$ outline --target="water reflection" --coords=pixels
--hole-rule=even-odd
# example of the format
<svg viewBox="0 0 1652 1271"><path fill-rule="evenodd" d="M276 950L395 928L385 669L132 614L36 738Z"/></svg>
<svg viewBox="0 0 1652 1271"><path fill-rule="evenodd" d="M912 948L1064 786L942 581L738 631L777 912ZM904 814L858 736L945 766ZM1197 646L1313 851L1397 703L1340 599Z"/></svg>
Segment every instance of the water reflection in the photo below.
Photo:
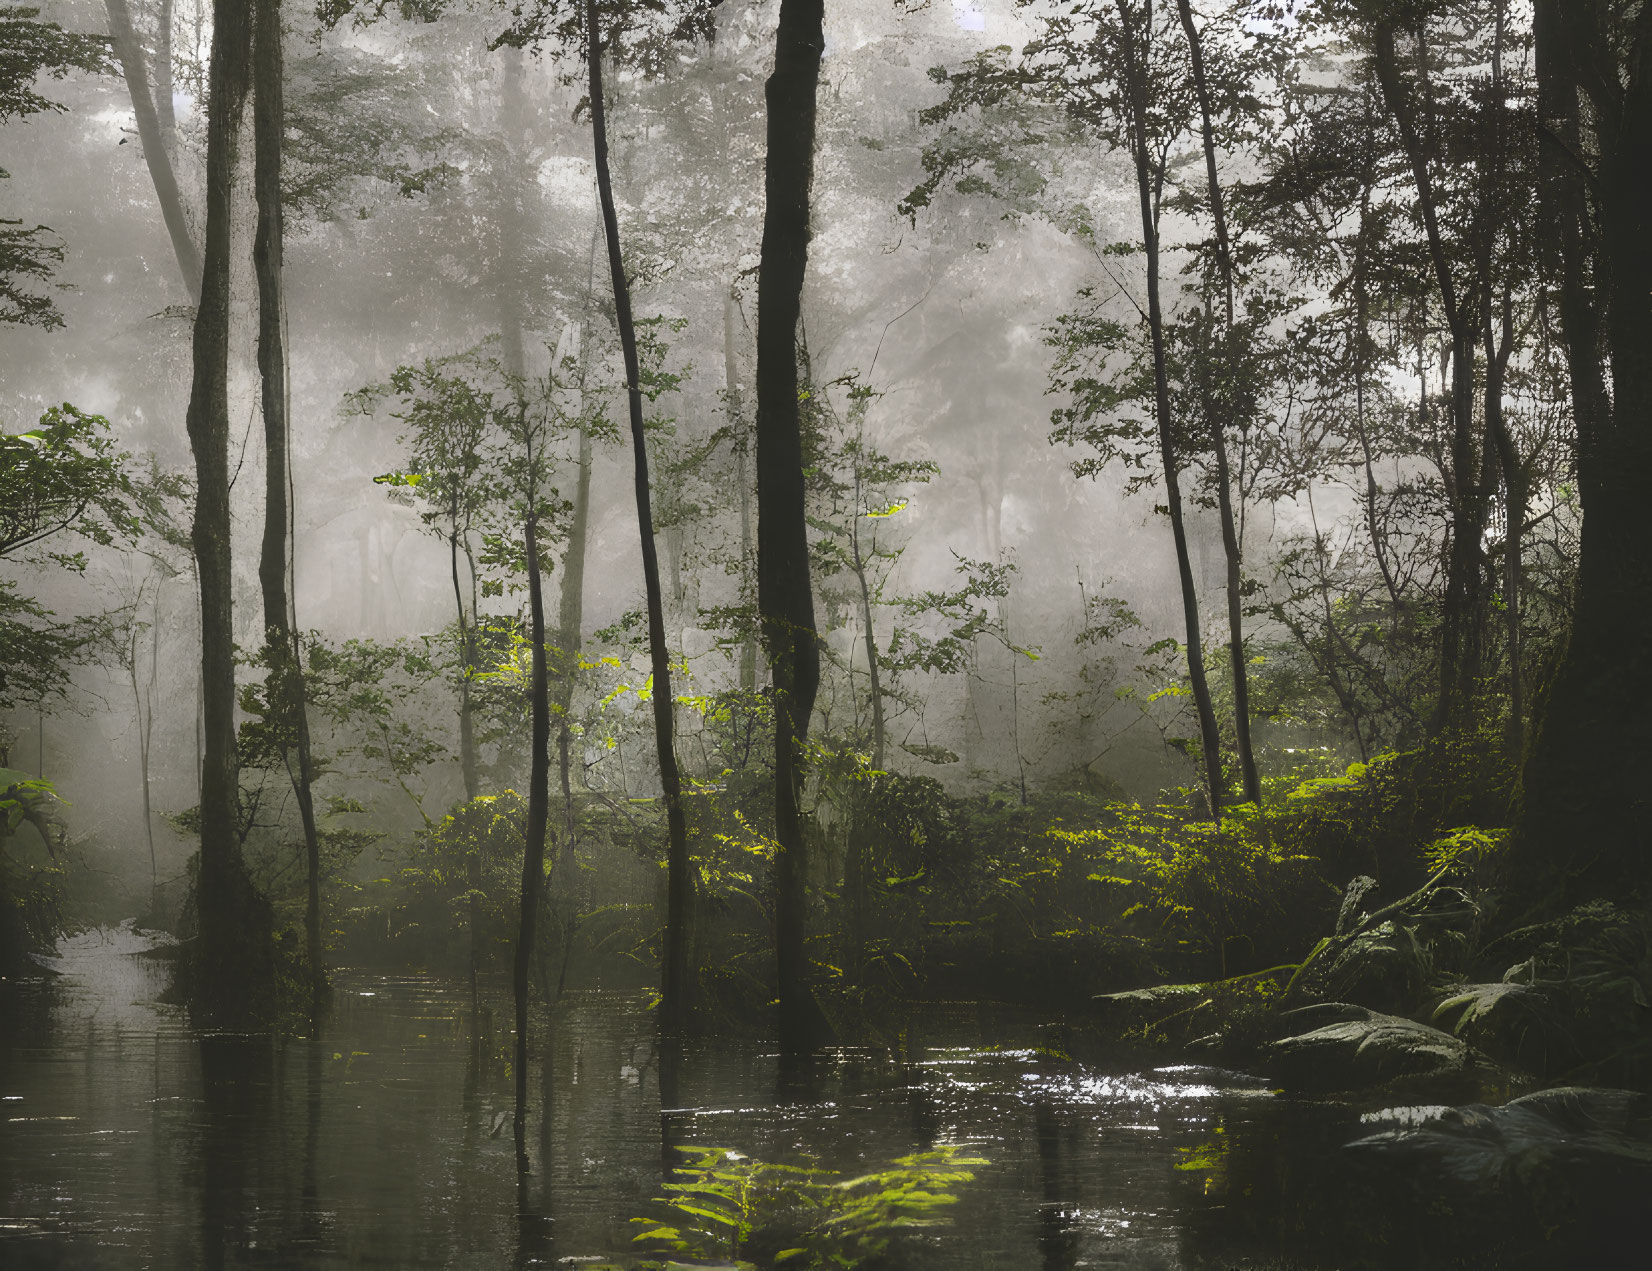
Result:
<svg viewBox="0 0 1652 1271"><path fill-rule="evenodd" d="M1059 1057L1060 1038L961 1005L916 1012L894 1050L840 1047L785 1066L772 1048L722 1039L664 1043L644 1002L631 996L571 992L535 1027L528 1116L531 1171L518 1171L510 1132L514 1081L484 1023L487 1003L505 1004L503 986L482 984L482 1010L473 1009L468 984L351 973L340 975L331 1016L316 1039L197 1037L175 1010L154 1002L162 980L135 952L143 942L116 935L66 951L57 980L4 990L0 1069L0 1267L42 1267L538 1267L630 1255L633 1228L689 1144L730 1147L763 1160L807 1162L857 1175L937 1144L959 1143L991 1161L951 1211L952 1223L903 1256L901 1266L991 1269L1231 1265L1240 1246L1278 1253L1282 1210L1230 1211L1223 1189L1242 1171L1248 1196L1279 1194L1302 1132L1336 1142L1335 1115L1276 1101L1257 1083L1209 1069L1103 1074ZM1221 1142L1225 1184L1206 1157ZM1019 1038L1041 1049L980 1049Z"/></svg>

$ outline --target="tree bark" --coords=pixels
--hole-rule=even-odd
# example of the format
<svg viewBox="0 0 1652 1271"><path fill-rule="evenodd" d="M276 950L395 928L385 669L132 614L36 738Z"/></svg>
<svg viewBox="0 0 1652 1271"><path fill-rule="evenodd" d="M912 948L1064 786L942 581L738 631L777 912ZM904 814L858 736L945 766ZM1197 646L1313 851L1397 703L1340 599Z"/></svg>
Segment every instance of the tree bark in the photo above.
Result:
<svg viewBox="0 0 1652 1271"><path fill-rule="evenodd" d="M1225 560L1229 650L1234 698L1236 750L1240 765L1245 800L1260 806L1261 790L1251 737L1247 662L1244 645L1241 543L1235 526L1225 420L1214 410L1207 421L1217 464L1218 509ZM1189 48L1192 72L1201 115L1201 131L1213 221L1224 288L1225 333L1231 338L1235 321L1235 271L1226 218L1224 196L1219 179L1211 98L1206 75L1201 38L1194 21L1189 0L1178 0L1179 16Z"/></svg>
<svg viewBox="0 0 1652 1271"><path fill-rule="evenodd" d="M312 1018L318 1015L327 987L321 944L319 837L311 786L313 771L300 640L291 620L288 545L292 530L290 451L290 416L285 345L284 228L281 185L284 132L284 67L280 0L256 0L253 60L256 227L253 254L259 293L258 362L261 380L266 469L266 505L259 571L264 610L268 675L266 696L297 803L304 837L306 880L306 952L310 981Z"/></svg>
<svg viewBox="0 0 1652 1271"><path fill-rule="evenodd" d="M228 375L231 223L238 140L248 86L251 24L245 0L215 0L208 104L207 217L201 293L194 331L192 389L186 420L196 468L196 502L192 531L201 602L203 744L200 801L201 839L197 900L199 932L192 989L193 1004L204 1021L221 1026L249 1022L269 985L272 971L267 908L246 873L240 847L231 542Z"/></svg>
<svg viewBox="0 0 1652 1271"><path fill-rule="evenodd" d="M173 67L173 30L174 0L160 0L156 17L155 84L154 98L162 139L169 156L173 156L176 140L176 123L174 101L175 81Z"/></svg>
<svg viewBox="0 0 1652 1271"><path fill-rule="evenodd" d="M1476 321L1466 298L1460 297L1438 219L1438 203L1428 160L1408 96L1400 80L1391 18L1377 21L1372 33L1373 65L1386 104L1393 118L1414 179L1430 257L1450 335L1451 374L1450 467L1448 490L1451 524L1441 631L1439 693L1429 729L1434 735L1465 729L1473 724L1481 671L1485 597L1482 541L1488 503L1474 422Z"/></svg>
<svg viewBox="0 0 1652 1271"><path fill-rule="evenodd" d="M1584 515L1571 636L1540 716L1525 773L1516 852L1528 888L1556 891L1567 898L1616 894L1625 886L1645 885L1652 842L1652 798L1644 775L1652 759L1652 625L1652 549L1646 532L1645 479L1652 466L1652 218L1644 181L1652 166L1652 7L1643 7L1620 43L1609 42L1599 5L1536 0L1535 23L1540 112L1545 130L1541 196L1560 270L1560 299L1575 406L1577 471ZM1585 172L1580 157L1588 152L1598 156Z"/></svg>
<svg viewBox="0 0 1652 1271"><path fill-rule="evenodd" d="M818 83L824 44L824 0L781 0L774 69L766 84L766 202L758 287L756 454L758 593L760 619L773 682L776 741L776 931L781 1047L789 1053L807 1049L817 1029L818 1008L811 994L805 943L807 915L807 862L801 799L805 743L821 674L805 516L805 491L798 395L797 336L808 253Z"/></svg>
<svg viewBox="0 0 1652 1271"><path fill-rule="evenodd" d="M190 303L201 304L203 271L202 258L190 234L163 127L150 86L145 52L133 29L126 0L105 0L114 45L127 83L145 159ZM167 91L166 114L171 117L170 5L165 7L167 69L162 79ZM237 9L244 9L244 0L238 0Z"/></svg>
<svg viewBox="0 0 1652 1271"><path fill-rule="evenodd" d="M668 825L667 916L661 1019L666 1031L675 1032L687 1025L693 1001L688 954L693 889L679 771L674 745L674 702L669 651L666 642L659 565L654 532L639 360L628 281L625 274L610 172L601 71L601 45L596 0L587 0L589 94L598 188L627 383L627 397L634 462L634 484L644 575L653 684L652 695L657 754Z"/></svg>
<svg viewBox="0 0 1652 1271"><path fill-rule="evenodd" d="M530 477L524 539L530 604L531 672L531 757L518 938L513 969L515 1021L514 1073L515 1087L514 1135L519 1174L528 1172L526 1134L529 978L533 959L537 918L543 892L545 849L548 828L549 770L549 696L545 646L546 632L538 534L538 482ZM524 441L530 451L535 444L524 425Z"/></svg>
<svg viewBox="0 0 1652 1271"><path fill-rule="evenodd" d="M752 529L752 497L748 466L753 436L745 421L736 352L737 292L732 284L723 302L725 397L735 456L741 542L741 579L744 588L753 554ZM755 693L757 680L757 642L754 632L748 631L741 641L739 668L739 686L744 693Z"/></svg>
<svg viewBox="0 0 1652 1271"><path fill-rule="evenodd" d="M1203 661L1201 623L1184 522L1178 465L1173 438L1160 284L1158 220L1153 166L1149 150L1147 86L1148 64L1147 50L1140 44L1127 6L1119 0L1132 146L1147 267L1148 318L1154 359L1155 415L1183 605L1189 675L1199 722L1205 780L1211 818L1219 822L1223 787L1220 738Z"/></svg>

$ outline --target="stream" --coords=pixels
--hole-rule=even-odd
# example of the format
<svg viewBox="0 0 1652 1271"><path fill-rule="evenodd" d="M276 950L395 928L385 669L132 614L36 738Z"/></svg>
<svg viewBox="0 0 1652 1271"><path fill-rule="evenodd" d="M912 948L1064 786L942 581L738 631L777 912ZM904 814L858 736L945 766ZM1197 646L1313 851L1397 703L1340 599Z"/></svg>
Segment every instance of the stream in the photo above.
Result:
<svg viewBox="0 0 1652 1271"><path fill-rule="evenodd" d="M905 1055L846 1047L821 1054L806 1080L782 1084L772 1050L734 1039L701 1044L685 1056L676 1094L663 1116L653 1024L644 1000L633 994L574 992L536 1022L530 1176L518 1194L510 1120L508 998L494 999L493 1057L473 1063L468 990L458 981L339 970L333 1011L321 1041L199 1035L178 1008L156 1002L167 977L144 936L126 927L67 938L41 978L0 985L0 1017L14 1022L0 1042L0 1265L6 1268L431 1267L579 1266L633 1253L630 1241L661 1182L662 1139L860 1173L934 1144L962 1144L987 1161L939 1226L904 1248L899 1265L936 1268L1311 1267L1279 1258L1256 1199L1313 1156L1311 1147L1352 1136L1354 1117L1332 1105L1295 1105L1243 1075L1183 1067L1114 1074L1039 1056L1037 1020L977 1004L933 1004L912 1017Z"/></svg>

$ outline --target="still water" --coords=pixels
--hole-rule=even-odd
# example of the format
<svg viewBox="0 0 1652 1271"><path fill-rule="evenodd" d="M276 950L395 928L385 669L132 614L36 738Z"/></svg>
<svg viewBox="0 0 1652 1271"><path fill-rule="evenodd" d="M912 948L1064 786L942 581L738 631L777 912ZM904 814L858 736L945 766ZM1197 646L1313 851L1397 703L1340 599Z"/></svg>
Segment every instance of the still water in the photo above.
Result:
<svg viewBox="0 0 1652 1271"><path fill-rule="evenodd" d="M988 1161L949 1212L950 1222L901 1253L900 1266L1006 1268L1280 1266L1243 1222L1228 1219L1222 1150L1238 1136L1274 1141L1282 1101L1241 1075L1185 1068L1119 1074L1038 1058L1035 1023L968 1005L938 1006L914 1018L904 1054L843 1048L821 1056L808 1081L782 1084L775 1055L761 1044L727 1040L688 1053L662 1117L658 1058L647 1004L632 994L572 993L537 1023L531 1175L518 1191L502 1030L492 1059L474 1062L468 990L430 977L339 972L335 1008L321 1041L199 1036L178 1009L154 1001L166 979L138 934L116 929L66 940L48 978L0 987L0 1268L575 1267L623 1255L662 1180L662 1138L859 1172L937 1143L963 1144Z"/></svg>

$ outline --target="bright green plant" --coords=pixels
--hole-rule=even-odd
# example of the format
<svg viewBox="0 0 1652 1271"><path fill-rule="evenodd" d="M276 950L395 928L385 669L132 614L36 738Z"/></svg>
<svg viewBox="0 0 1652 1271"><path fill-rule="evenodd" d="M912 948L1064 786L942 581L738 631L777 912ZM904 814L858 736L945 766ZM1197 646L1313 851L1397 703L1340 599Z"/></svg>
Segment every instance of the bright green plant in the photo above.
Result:
<svg viewBox="0 0 1652 1271"><path fill-rule="evenodd" d="M989 1163L954 1144L898 1159L874 1173L845 1178L836 1171L756 1161L724 1147L684 1147L689 1162L655 1202L663 1216L632 1219L644 1229L634 1239L662 1255L699 1261L730 1258L741 1268L810 1270L864 1266L884 1256L903 1231L940 1225L942 1211L957 1201L956 1188L974 1179L973 1169Z"/></svg>

